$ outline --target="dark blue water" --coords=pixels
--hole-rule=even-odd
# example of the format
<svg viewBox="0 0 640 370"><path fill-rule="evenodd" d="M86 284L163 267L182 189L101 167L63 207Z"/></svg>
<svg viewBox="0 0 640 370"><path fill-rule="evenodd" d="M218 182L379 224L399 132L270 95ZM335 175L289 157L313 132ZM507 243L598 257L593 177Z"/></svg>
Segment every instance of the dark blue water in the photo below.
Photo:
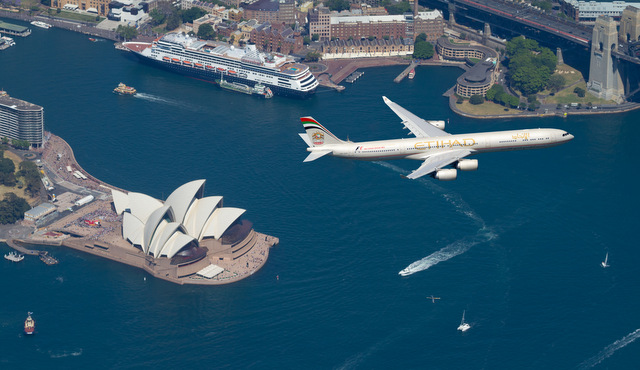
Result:
<svg viewBox="0 0 640 370"><path fill-rule="evenodd" d="M61 264L48 267L30 256L18 265L0 260L0 280L5 287L0 307L0 368L7 368L321 368L434 368L439 369L590 368L636 368L640 329L637 267L640 257L636 232L640 202L635 195L639 178L637 146L640 113L601 116L512 120L472 120L453 115L441 94L454 84L461 71L454 68L418 67L415 81L391 82L402 67L373 68L342 93L321 89L311 100L261 99L220 90L217 86L146 66L115 50L110 42L89 42L86 35L36 28L31 36L0 53L0 86L13 96L45 107L46 128L71 143L80 164L94 176L114 185L164 199L175 188L192 179L207 178L206 195L224 195L226 206L243 207L257 230L281 238L264 267L251 278L230 285L215 287L180 286L148 277L143 271L72 250L51 248ZM401 178L420 164L409 160L379 163L349 161L328 157L306 164L299 117L311 115L340 137L356 141L406 136L399 119L381 102L383 94L426 119L451 119L447 130L453 133L544 127L566 129L577 137L566 145L542 150L481 154L479 171L461 173L457 181L443 183L427 178L413 181ZM26 311L34 311L38 334L26 339L21 333ZM133 86L141 93L136 97L122 97L110 92L121 81ZM473 329L463 334L456 331L463 309ZM415 261L423 270L405 278L397 273ZM608 250L611 267L605 270L599 265ZM435 304L424 297L431 295L442 297Z"/></svg>

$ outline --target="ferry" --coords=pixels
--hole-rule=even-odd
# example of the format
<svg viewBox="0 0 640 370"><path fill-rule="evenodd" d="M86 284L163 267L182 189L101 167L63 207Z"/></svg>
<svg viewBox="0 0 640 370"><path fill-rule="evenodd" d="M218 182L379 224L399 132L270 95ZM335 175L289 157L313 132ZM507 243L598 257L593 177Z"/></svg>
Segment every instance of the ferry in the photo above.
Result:
<svg viewBox="0 0 640 370"><path fill-rule="evenodd" d="M156 39L152 43L138 42L125 42L121 45L130 50L143 61L183 74L196 78L214 82L223 79L231 83L236 82L252 87L259 83L270 88L273 94L294 97L307 97L315 92L318 82L306 65L296 62L293 57L275 53L266 53L257 50L255 45L248 45L242 48L220 42L200 40L182 33L170 33Z"/></svg>
<svg viewBox="0 0 640 370"><path fill-rule="evenodd" d="M222 88L251 95L254 94L261 95L268 99L273 97L273 94L269 87L267 87L259 83L251 87L247 85L236 82L229 82L222 79L216 81Z"/></svg>
<svg viewBox="0 0 640 370"><path fill-rule="evenodd" d="M15 40L14 42L13 38L5 36L1 36L0 39L0 50L3 50L7 48L15 45Z"/></svg>
<svg viewBox="0 0 640 370"><path fill-rule="evenodd" d="M35 320L33 320L31 316L32 312L29 312L27 317L24 323L24 330L25 334L30 335L34 334L35 328Z"/></svg>
<svg viewBox="0 0 640 370"><path fill-rule="evenodd" d="M4 257L6 259L13 262L19 262L23 260L24 259L24 255L23 255L13 251L8 254L5 254Z"/></svg>
<svg viewBox="0 0 640 370"><path fill-rule="evenodd" d="M119 83L119 85L112 91L115 93L121 95L135 95L137 92L135 88L128 86L123 83Z"/></svg>
<svg viewBox="0 0 640 370"><path fill-rule="evenodd" d="M415 71L413 68L408 74L408 78L410 79L414 79L415 75Z"/></svg>
<svg viewBox="0 0 640 370"><path fill-rule="evenodd" d="M40 28L48 29L52 27L52 25L41 21L33 21L29 23Z"/></svg>

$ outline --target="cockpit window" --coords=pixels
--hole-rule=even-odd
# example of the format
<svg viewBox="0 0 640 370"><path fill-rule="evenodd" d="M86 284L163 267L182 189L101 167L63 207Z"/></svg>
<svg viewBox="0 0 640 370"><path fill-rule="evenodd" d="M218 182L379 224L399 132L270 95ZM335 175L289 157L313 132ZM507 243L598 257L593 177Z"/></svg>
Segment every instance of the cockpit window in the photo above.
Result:
<svg viewBox="0 0 640 370"><path fill-rule="evenodd" d="M568 135L570 134L566 132L562 134L563 137Z"/></svg>

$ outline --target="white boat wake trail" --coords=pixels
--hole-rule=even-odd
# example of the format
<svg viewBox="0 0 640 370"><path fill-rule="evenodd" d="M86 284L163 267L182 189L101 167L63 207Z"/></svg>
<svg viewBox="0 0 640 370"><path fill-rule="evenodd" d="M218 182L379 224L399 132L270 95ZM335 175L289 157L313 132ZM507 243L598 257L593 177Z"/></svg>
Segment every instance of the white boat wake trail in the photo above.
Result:
<svg viewBox="0 0 640 370"><path fill-rule="evenodd" d="M405 276L421 271L425 270L441 262L446 261L467 251L475 245L495 239L498 235L492 229L487 227L483 219L475 213L459 194L452 193L434 183L428 179L416 179L416 181L426 186L433 194L442 196L447 202L454 206L456 211L464 215L477 223L479 227L479 231L475 235L458 240L431 254L419 260L412 263L398 274ZM389 163L376 161L375 163L382 166L404 175L409 172Z"/></svg>
<svg viewBox="0 0 640 370"><path fill-rule="evenodd" d="M496 238L498 236L493 232L486 228L481 228L475 236L466 238L456 241L437 251L419 260L412 263L403 270L399 272L400 275L407 276L427 269L441 262L446 261L467 251L472 247L478 244L490 241Z"/></svg>
<svg viewBox="0 0 640 370"><path fill-rule="evenodd" d="M580 365L579 369L588 369L594 367L612 355L617 351L621 349L630 344L640 337L640 328L618 340L606 347L595 356L585 361Z"/></svg>
<svg viewBox="0 0 640 370"><path fill-rule="evenodd" d="M183 104L173 100L153 95L149 94L141 93L137 93L133 96L147 101L159 103L162 103L175 106L183 106Z"/></svg>

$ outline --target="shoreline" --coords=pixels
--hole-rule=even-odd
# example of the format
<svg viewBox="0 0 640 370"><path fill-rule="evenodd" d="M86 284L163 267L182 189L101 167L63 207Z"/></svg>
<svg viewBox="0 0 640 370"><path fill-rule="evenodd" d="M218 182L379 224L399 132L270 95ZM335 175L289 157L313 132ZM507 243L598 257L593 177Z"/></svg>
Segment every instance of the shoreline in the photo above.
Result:
<svg viewBox="0 0 640 370"><path fill-rule="evenodd" d="M47 139L42 151L42 160L46 174L57 187L68 190L58 196L58 209L63 215L45 226L38 228L34 226L30 234L5 239L5 243L10 247L20 252L33 255L39 252L25 247L25 245L65 247L142 269L155 277L178 284L213 285L227 284L242 280L252 275L264 266L269 256L270 248L280 243L278 238L258 232L252 229L244 239L220 251L209 252L206 246L201 246L205 251L205 255L200 259L182 264L171 264L171 260L165 257L155 258L146 254L122 238L122 215L117 215L113 206L110 189L114 189L127 193L127 191L103 182L86 172L77 162L71 146L63 139L48 132ZM201 277L195 273L211 265L217 265L225 270L212 278ZM95 196L94 200L77 208L73 202L88 193ZM67 166L79 171L88 176L86 180L76 178L67 170ZM86 224L85 220L100 220L98 227ZM235 256L230 251L231 246L240 252Z"/></svg>

